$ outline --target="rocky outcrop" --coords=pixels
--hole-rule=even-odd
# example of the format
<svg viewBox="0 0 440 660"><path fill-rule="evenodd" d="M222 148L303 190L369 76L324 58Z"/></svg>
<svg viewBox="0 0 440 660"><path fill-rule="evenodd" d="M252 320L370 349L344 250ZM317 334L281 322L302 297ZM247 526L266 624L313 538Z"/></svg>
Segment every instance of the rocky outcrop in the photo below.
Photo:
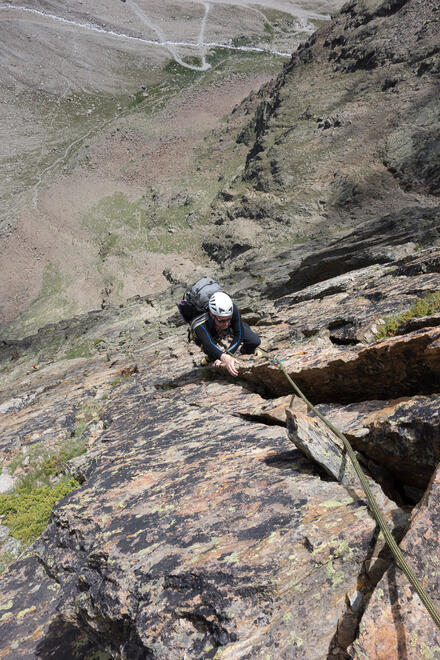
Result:
<svg viewBox="0 0 440 660"><path fill-rule="evenodd" d="M0 577L1 658L68 657L73 659L200 658L311 659L436 657L440 643L428 616L392 560L340 444L292 392L278 361L312 401L350 440L396 535L415 570L436 603L438 551L437 508L439 442L440 342L438 296L440 281L435 116L430 100L438 55L433 44L437 6L430 0L359 0L346 5L343 12L299 50L266 95L254 121L255 141L242 134L250 149L243 177L227 183L212 210L218 224L204 248L222 267L235 249L235 264L222 283L262 337L263 358L241 356L238 379L229 378L221 369L199 367L199 350L186 343L186 332L173 315L183 283L166 270L172 288L161 299L141 298L51 326L22 341L5 340L1 347L0 421L4 431L0 445L5 471L16 458L80 436L89 451L71 461L66 470L79 481L77 489L56 504L46 530ZM269 245L274 226L283 230L283 250L258 252L250 245ZM259 236L246 240L248 228L262 228ZM433 302L427 313L419 313L428 294ZM315 231L322 231L312 242L298 243ZM28 474L25 461L12 478ZM416 503L408 530L407 508ZM8 529L3 524L0 537L7 542Z"/></svg>
<svg viewBox="0 0 440 660"><path fill-rule="evenodd" d="M294 409L306 412L307 408L306 404L298 397L294 395L289 395L282 397L268 400L261 400L261 396L257 398L256 404L247 408L243 408L238 411L244 418L256 421L260 421L267 424L285 426L287 422L287 408Z"/></svg>
<svg viewBox="0 0 440 660"><path fill-rule="evenodd" d="M395 400L364 401L343 406L335 404L318 404L316 409L344 434L354 449L361 453L366 467L394 498L411 497L412 492L421 494L427 486L440 458L438 419L439 414L438 395L406 397ZM301 450L337 478L341 461L338 451L338 440L323 427L299 397L291 395L258 403L238 412L246 418L270 424L286 425L288 419L294 417L295 428L290 433ZM335 467L331 468L328 461L335 451ZM337 445L328 449L329 438ZM343 463L344 469L350 469L345 457ZM312 439L316 441L316 451L312 449ZM323 466L322 455L327 461Z"/></svg>
<svg viewBox="0 0 440 660"><path fill-rule="evenodd" d="M205 241L202 246L207 255L214 261L221 265L228 257L234 259L238 256L251 249L252 245L248 241L235 239L230 235L223 236L217 240Z"/></svg>
<svg viewBox="0 0 440 660"><path fill-rule="evenodd" d="M243 176L235 178L228 186L229 199L222 216L228 231L239 235L237 222L251 218L257 227L270 230L271 235L295 243L310 237L339 236L342 231L384 219L384 231L388 222L406 225L407 240L394 228L392 241L384 240L380 250L380 236L376 234L376 241L351 268L372 263L373 253L377 251L377 263L386 260L385 252L393 245L419 241L418 219L433 211L439 191L438 171L439 111L437 100L439 55L438 48L438 18L435 0L409 0L405 2L377 2L370 0L354 0L345 5L341 13L298 48L243 134L250 145ZM293 285L298 290L307 285L301 276ZM326 275L347 272L348 268L343 267ZM251 129L254 133L253 144L249 138Z"/></svg>
<svg viewBox="0 0 440 660"><path fill-rule="evenodd" d="M440 460L440 448L438 395L431 396L419 396L388 401L380 401L349 405L345 407L331 406L319 406L320 412L326 414L330 420L337 421L338 427L348 438L352 446L377 463L387 468L396 481L421 489L426 488L436 467Z"/></svg>
<svg viewBox="0 0 440 660"><path fill-rule="evenodd" d="M128 378L105 408L112 422L89 453L77 460L76 470L84 482L81 488L57 505L51 523L28 557L21 560L2 582L2 621L3 657L42 655L82 657L76 647L79 639L87 650L109 653L111 657L157 657L180 658L183 652L192 657L214 657L220 649L223 657L264 657L276 645L280 657L321 657L327 655L338 623L346 614L345 593L354 594L375 533L375 525L361 499L338 483L322 480L312 463L290 448L282 428L247 421L233 415L248 401L253 405L259 397L227 382L205 382L191 368L191 359L177 337L157 354L147 351L139 365L139 373ZM171 372L184 377L170 389L166 376Z"/></svg>
<svg viewBox="0 0 440 660"><path fill-rule="evenodd" d="M105 401L119 383L136 371L137 367L133 362L118 361L111 365L103 358L89 359L79 358L54 363L41 371L37 371L29 377L0 389L0 417L2 428L0 447L3 456L12 454L35 443L46 443L65 441L74 436L78 425L78 413L90 403L97 409L104 408Z"/></svg>
<svg viewBox="0 0 440 660"><path fill-rule="evenodd" d="M336 345L352 345L370 343L380 336L381 329L386 327L386 320L396 319L396 333L401 334L426 327L435 327L430 318L424 325L415 316L406 321L407 325L397 322L399 315L405 313L411 317L413 306L417 314L416 303L430 294L436 294L440 282L439 273L428 273L415 277L399 276L390 261L386 267L375 266L330 279L306 288L292 295L285 296L275 301L274 306L276 318L280 321L288 323L291 328L291 337L310 338L326 331L331 342Z"/></svg>
<svg viewBox="0 0 440 660"><path fill-rule="evenodd" d="M343 348L331 345L325 349L315 348L281 351L280 356L286 370L313 403L361 401L361 400L404 396L409 394L437 392L440 388L440 329L425 329L402 336L391 338L367 347L355 348ZM251 382L265 386L272 395L279 396L290 391L291 387L284 375L277 365L262 360L260 364L250 367L243 366L242 377Z"/></svg>
<svg viewBox="0 0 440 660"><path fill-rule="evenodd" d="M127 300L117 308L113 307L97 310L55 323L51 323L39 329L37 333L20 340L0 340L0 386L21 381L24 376L67 359L67 364L73 365L76 358L87 358L99 355L111 364L116 359L129 359L130 354L162 339L169 331L175 306L168 304L172 295L176 301L184 290L184 286L174 285L168 289L166 295L154 297L137 295ZM166 303L168 308L163 311Z"/></svg>
<svg viewBox="0 0 440 660"><path fill-rule="evenodd" d="M299 290L316 283L345 273L376 264L383 264L395 261L412 253L416 245L426 247L438 243L440 239L440 207L434 208L412 208L390 214L353 232L346 237L332 244L327 248L306 258L290 276L291 291Z"/></svg>
<svg viewBox="0 0 440 660"><path fill-rule="evenodd" d="M438 658L440 653L440 634L438 628L428 616L419 598L401 571L393 565L387 571L379 583L369 603L360 625L358 638L350 650L350 657L355 658L361 657L386 658L392 660L399 660L403 657L414 660L425 657ZM413 514L409 530L402 541L401 547L411 565L418 575L436 607L440 608L439 591L439 565L438 544L440 539L439 526L439 472L438 468L424 497ZM380 635L378 635L378 625L380 625Z"/></svg>

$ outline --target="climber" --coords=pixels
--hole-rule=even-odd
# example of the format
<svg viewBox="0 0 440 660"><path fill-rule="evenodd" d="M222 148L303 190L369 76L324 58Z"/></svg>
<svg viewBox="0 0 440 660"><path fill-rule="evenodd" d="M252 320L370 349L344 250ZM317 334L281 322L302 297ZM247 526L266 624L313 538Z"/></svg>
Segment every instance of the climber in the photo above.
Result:
<svg viewBox="0 0 440 660"><path fill-rule="evenodd" d="M241 354L254 354L261 341L257 334L251 330L248 324L242 321L240 312L229 296L222 291L218 291L209 298L208 311L195 318L191 324L191 331L195 341L202 349L206 356L202 361L202 365L212 363L214 367L225 366L228 372L233 376L238 376L238 361L229 353L235 353L241 344ZM219 347L216 343L229 336L232 340L227 351Z"/></svg>

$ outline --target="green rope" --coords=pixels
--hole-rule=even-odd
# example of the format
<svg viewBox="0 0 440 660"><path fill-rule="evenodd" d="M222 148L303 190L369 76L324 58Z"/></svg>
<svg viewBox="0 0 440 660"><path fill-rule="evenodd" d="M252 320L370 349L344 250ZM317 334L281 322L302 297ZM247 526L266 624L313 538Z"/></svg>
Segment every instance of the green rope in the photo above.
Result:
<svg viewBox="0 0 440 660"><path fill-rule="evenodd" d="M404 557L392 534L392 533L377 504L371 491L368 481L365 476L353 450L347 438L330 423L313 405L305 396L289 375L281 361L275 356L274 363L279 365L289 382L297 393L307 405L330 429L337 437L341 439L350 458L363 488L372 512L387 543L397 563L405 574L417 593L437 627L440 628L440 615L431 599L416 576Z"/></svg>

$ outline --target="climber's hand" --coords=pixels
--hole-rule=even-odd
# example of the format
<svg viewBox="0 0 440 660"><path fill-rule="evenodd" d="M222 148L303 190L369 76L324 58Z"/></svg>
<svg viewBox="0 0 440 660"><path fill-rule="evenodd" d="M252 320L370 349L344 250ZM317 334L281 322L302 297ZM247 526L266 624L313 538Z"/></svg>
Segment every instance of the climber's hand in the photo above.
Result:
<svg viewBox="0 0 440 660"><path fill-rule="evenodd" d="M222 364L224 364L229 373L233 376L237 376L238 374L238 370L239 364L237 360L236 360L230 355L226 353L223 353L220 359Z"/></svg>

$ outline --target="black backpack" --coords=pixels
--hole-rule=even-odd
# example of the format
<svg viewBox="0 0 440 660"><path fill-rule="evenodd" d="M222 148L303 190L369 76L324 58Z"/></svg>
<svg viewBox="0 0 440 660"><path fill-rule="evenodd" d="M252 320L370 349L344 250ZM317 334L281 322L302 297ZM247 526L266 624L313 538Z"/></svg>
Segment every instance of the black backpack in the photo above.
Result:
<svg viewBox="0 0 440 660"><path fill-rule="evenodd" d="M208 305L210 297L215 293L221 291L220 285L214 280L208 277L204 277L196 282L189 290L187 290L182 300L176 304L183 318L187 323L191 323L195 318L208 310Z"/></svg>

